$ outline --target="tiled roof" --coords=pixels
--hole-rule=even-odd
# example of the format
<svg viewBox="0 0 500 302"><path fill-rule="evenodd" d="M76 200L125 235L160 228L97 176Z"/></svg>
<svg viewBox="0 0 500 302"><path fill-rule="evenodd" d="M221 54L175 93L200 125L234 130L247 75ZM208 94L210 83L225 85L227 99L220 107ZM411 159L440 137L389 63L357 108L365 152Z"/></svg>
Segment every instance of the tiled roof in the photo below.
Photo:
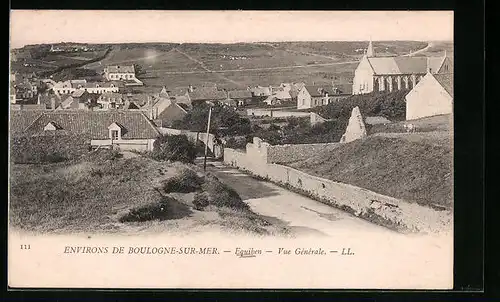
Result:
<svg viewBox="0 0 500 302"><path fill-rule="evenodd" d="M399 67L398 67L396 62L393 57L371 57L373 58L368 58L368 60L373 69L376 75L377 74L400 74Z"/></svg>
<svg viewBox="0 0 500 302"><path fill-rule="evenodd" d="M80 97L85 94L85 91L83 90L77 90L71 93L72 98L73 97L77 97L76 98Z"/></svg>
<svg viewBox="0 0 500 302"><path fill-rule="evenodd" d="M22 134L29 125L31 124L44 113L44 111L34 110L18 110L14 111L10 110L10 128L9 130L12 135Z"/></svg>
<svg viewBox="0 0 500 302"><path fill-rule="evenodd" d="M433 75L440 85L449 93L451 97L454 97L453 86L453 74L451 73L440 73L442 74L437 74Z"/></svg>
<svg viewBox="0 0 500 302"><path fill-rule="evenodd" d="M109 92L105 92L101 94L99 98L102 100L113 99L125 99L125 98L122 93Z"/></svg>
<svg viewBox="0 0 500 302"><path fill-rule="evenodd" d="M400 75L401 74L419 74L417 73L425 74L427 71L427 64L428 62L427 57L395 57L394 59L398 67Z"/></svg>
<svg viewBox="0 0 500 302"><path fill-rule="evenodd" d="M216 88L203 87L195 89L193 92L189 92L189 96L192 101L203 100L222 100L227 98L226 92L217 90Z"/></svg>
<svg viewBox="0 0 500 302"><path fill-rule="evenodd" d="M323 95L322 90L327 92L329 95L333 94L333 89L327 86L321 86L315 85L317 86L312 86L306 85L305 88L312 97L322 97Z"/></svg>
<svg viewBox="0 0 500 302"><path fill-rule="evenodd" d="M251 92L247 90L232 90L234 91L229 91L229 98L238 99L242 99L251 98L252 96Z"/></svg>
<svg viewBox="0 0 500 302"><path fill-rule="evenodd" d="M111 66L107 66L106 69L108 73L135 73L135 70L133 65L109 65Z"/></svg>
<svg viewBox="0 0 500 302"><path fill-rule="evenodd" d="M373 69L375 73L380 75L403 74L425 74L429 66L433 71L437 72L443 61L445 57L369 57L368 60Z"/></svg>
<svg viewBox="0 0 500 302"><path fill-rule="evenodd" d="M339 90L339 94L352 94L352 84L335 84L334 87L335 87Z"/></svg>
<svg viewBox="0 0 500 302"><path fill-rule="evenodd" d="M26 131L29 134L36 134L42 132L47 123L54 122L64 130L69 132L89 135L94 139L109 139L109 133L108 127L113 123L117 123L123 126L124 130L121 136L125 139L147 139L156 138L159 133L158 131L142 112L134 111L123 111L119 110L113 111L93 111L71 110L55 111L43 113L36 121L31 124Z"/></svg>
<svg viewBox="0 0 500 302"><path fill-rule="evenodd" d="M279 91L274 91L272 95L273 96L280 100L289 99L291 98L291 96L289 92L284 90L277 90Z"/></svg>

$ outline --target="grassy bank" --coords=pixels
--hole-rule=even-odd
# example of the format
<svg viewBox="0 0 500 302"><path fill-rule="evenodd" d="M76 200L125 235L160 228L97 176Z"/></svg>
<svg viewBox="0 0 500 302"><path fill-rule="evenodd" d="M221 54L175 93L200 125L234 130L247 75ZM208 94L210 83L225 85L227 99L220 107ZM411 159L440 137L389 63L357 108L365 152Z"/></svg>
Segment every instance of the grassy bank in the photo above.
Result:
<svg viewBox="0 0 500 302"><path fill-rule="evenodd" d="M223 232L241 232L253 234L286 234L286 230L271 224L253 212L249 208L233 190L219 182L214 176L203 174L194 166L177 163L159 162L144 157L124 158L107 154L96 154L76 161L36 165L30 164L13 164L11 168L10 191L10 227L38 233L72 233L76 232L97 233L107 232L118 233L132 233L148 231L169 232L176 234L219 230Z"/></svg>
<svg viewBox="0 0 500 302"><path fill-rule="evenodd" d="M425 134L407 134L382 136L378 134L364 139L345 144L331 151L319 154L311 158L290 164L294 168L301 170L309 174L365 188L375 192L411 202L416 202L422 205L452 207L452 144L436 144L432 138L426 140L416 136L425 136Z"/></svg>

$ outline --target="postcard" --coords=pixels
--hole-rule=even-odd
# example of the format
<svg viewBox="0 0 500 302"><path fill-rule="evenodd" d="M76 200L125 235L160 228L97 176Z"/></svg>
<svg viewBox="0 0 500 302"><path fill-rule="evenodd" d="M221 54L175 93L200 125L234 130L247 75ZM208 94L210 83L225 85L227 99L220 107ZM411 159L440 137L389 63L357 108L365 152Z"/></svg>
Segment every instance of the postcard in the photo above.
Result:
<svg viewBox="0 0 500 302"><path fill-rule="evenodd" d="M122 11L12 10L10 27L8 280L10 288L284 289L453 289L453 11Z"/></svg>

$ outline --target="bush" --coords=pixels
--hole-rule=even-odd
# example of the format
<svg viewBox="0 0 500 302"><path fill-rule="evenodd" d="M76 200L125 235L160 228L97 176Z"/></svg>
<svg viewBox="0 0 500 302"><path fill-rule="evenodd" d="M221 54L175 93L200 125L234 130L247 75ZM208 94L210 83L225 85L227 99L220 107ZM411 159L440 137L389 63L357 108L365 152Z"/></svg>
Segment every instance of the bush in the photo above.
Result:
<svg viewBox="0 0 500 302"><path fill-rule="evenodd" d="M196 210L202 210L210 204L209 201L207 194L203 192L198 192L200 193L196 193L193 200L193 204Z"/></svg>
<svg viewBox="0 0 500 302"><path fill-rule="evenodd" d="M123 156L120 152L116 150L106 149L99 149L93 151L89 153L86 157L89 161L94 162L100 163L108 161L112 161L123 157Z"/></svg>
<svg viewBox="0 0 500 302"><path fill-rule="evenodd" d="M196 191L201 189L201 185L203 184L203 179L197 175L195 171L188 169L183 169L180 174L167 180L163 184L163 190L167 193L175 192L184 193L188 193Z"/></svg>
<svg viewBox="0 0 500 302"><path fill-rule="evenodd" d="M152 220L159 219L165 219L167 216L167 200L161 200L163 201L148 204L135 208L131 209L126 215L122 216L119 220L121 222L139 222Z"/></svg>
<svg viewBox="0 0 500 302"><path fill-rule="evenodd" d="M154 143L153 147L152 158L156 160L164 161L168 160L173 161L179 161L185 163L192 163L196 157L196 145L189 141L185 135L164 135L157 139Z"/></svg>
<svg viewBox="0 0 500 302"><path fill-rule="evenodd" d="M238 193L235 190L219 181L216 177L212 175L208 175L205 179L205 183L201 186L208 196L209 204L218 207L226 207L234 209L249 210L249 206L244 202L242 200Z"/></svg>

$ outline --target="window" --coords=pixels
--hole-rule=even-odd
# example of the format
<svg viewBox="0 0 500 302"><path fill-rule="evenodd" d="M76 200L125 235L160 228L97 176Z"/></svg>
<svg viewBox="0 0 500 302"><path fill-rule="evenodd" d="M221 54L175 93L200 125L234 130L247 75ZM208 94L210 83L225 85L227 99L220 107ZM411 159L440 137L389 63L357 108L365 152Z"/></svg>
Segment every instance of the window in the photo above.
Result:
<svg viewBox="0 0 500 302"><path fill-rule="evenodd" d="M112 140L118 140L119 138L119 131L117 130L111 130L111 136Z"/></svg>

